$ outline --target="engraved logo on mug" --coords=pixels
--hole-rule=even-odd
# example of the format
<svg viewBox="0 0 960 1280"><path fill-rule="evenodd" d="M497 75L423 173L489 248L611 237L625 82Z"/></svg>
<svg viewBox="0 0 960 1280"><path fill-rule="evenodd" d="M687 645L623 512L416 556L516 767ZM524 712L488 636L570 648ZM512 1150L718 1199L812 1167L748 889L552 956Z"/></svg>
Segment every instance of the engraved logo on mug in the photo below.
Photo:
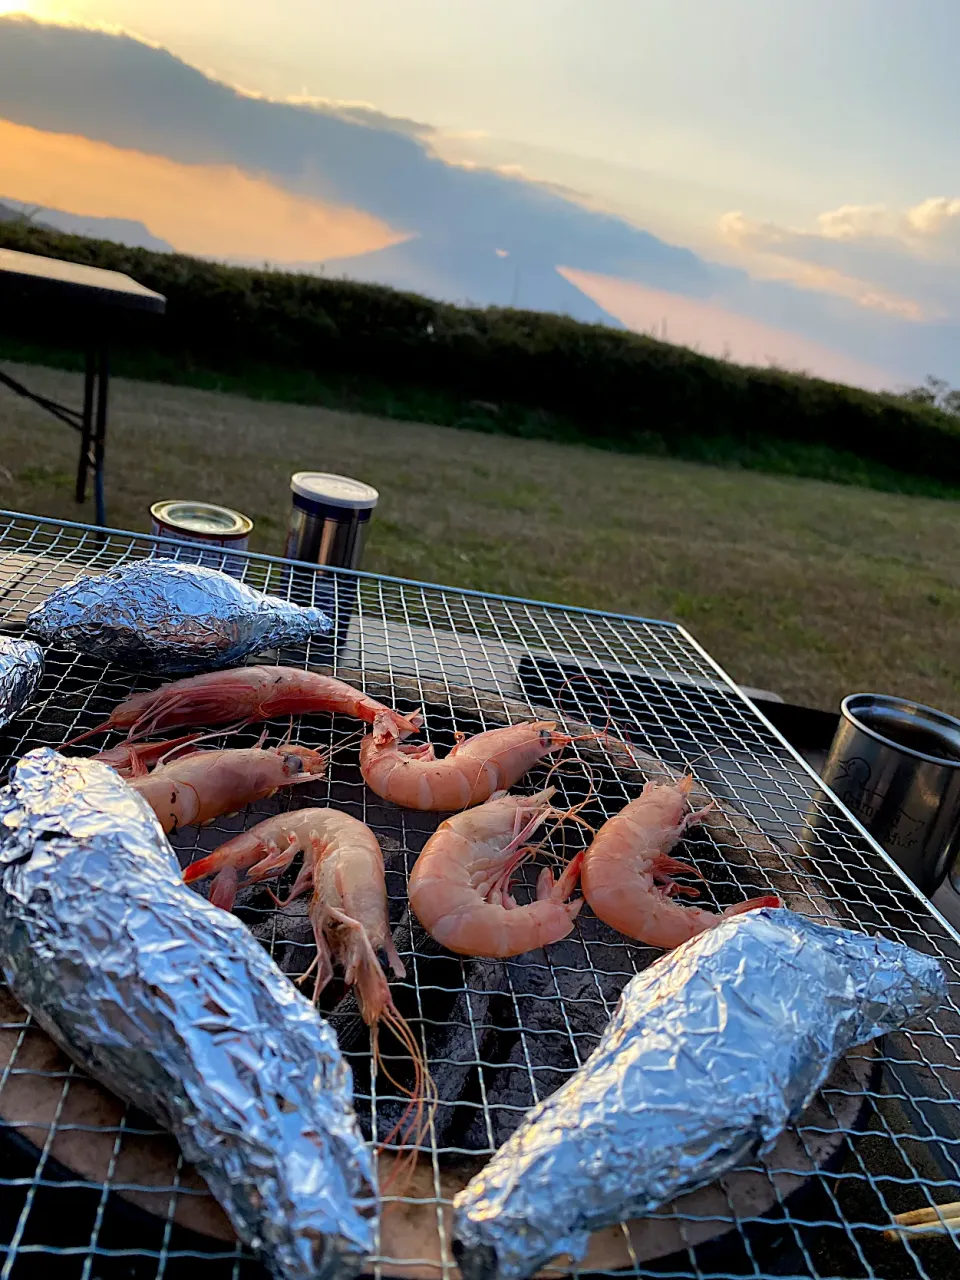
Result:
<svg viewBox="0 0 960 1280"><path fill-rule="evenodd" d="M850 809L863 819L872 820L878 813L883 796L867 787L871 774L871 767L868 761L861 757L851 757L839 763L835 780L833 785L839 799Z"/></svg>
<svg viewBox="0 0 960 1280"><path fill-rule="evenodd" d="M851 757L839 763L834 788L841 802L866 823L872 823L879 813L886 794L868 787L871 774L871 764L862 757ZM902 809L898 809L893 815L889 825L883 824L880 831L874 831L886 845L906 850L917 845L922 832L923 820L913 818Z"/></svg>
<svg viewBox="0 0 960 1280"><path fill-rule="evenodd" d="M921 820L913 818L903 810L898 810L890 829L887 839L892 846L905 849L913 848L917 843L924 824Z"/></svg>

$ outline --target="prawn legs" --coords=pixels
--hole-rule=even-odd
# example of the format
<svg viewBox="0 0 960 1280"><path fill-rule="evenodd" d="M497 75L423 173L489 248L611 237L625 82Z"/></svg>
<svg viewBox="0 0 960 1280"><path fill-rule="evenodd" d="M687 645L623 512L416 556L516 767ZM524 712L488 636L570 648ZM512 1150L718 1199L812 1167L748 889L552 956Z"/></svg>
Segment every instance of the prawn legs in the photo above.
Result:
<svg viewBox="0 0 960 1280"><path fill-rule="evenodd" d="M697 812L690 811L689 798L694 779L688 775L675 784L656 779L647 782L640 795L601 827L583 856L580 882L585 899L599 919L633 939L668 950L718 924L724 917L759 908L783 905L775 895L766 895L734 905L721 914L703 908L681 905L676 899L681 896L698 896L696 889L677 885L672 877L686 873L700 874L696 869L670 856L670 852L690 826L700 822L713 807L712 803Z"/></svg>
<svg viewBox="0 0 960 1280"><path fill-rule="evenodd" d="M316 958L299 980L302 984L313 976L313 1001L317 1000L333 976L335 963L341 965L345 984L355 991L360 1014L369 1028L374 1064L409 1101L405 1111L382 1145L398 1142L406 1155L396 1163L390 1179L412 1173L417 1151L435 1110L438 1095L422 1051L409 1025L395 1006L380 957L396 979L405 977L405 968L397 952L390 931L382 853L375 836L365 824L338 810L316 807L278 815L233 838L185 870L183 879L189 884L214 875L209 900L226 909L232 908L241 876L248 883L260 883L280 877L302 851L304 861L291 890L281 908L310 891L308 915L316 945ZM413 1083L408 1089L392 1076L380 1050L380 1026L388 1027L409 1057L413 1067Z"/></svg>
<svg viewBox="0 0 960 1280"><path fill-rule="evenodd" d="M414 867L409 884L409 903L423 926L440 943L458 954L504 959L558 941L571 933L583 899L569 900L577 882L583 854L574 855L557 880L549 866L538 877L535 902L519 905L510 891L511 879L518 865L537 850L528 841L549 815L556 813L550 802L556 788L550 787L532 796L502 795L448 818L427 841Z"/></svg>

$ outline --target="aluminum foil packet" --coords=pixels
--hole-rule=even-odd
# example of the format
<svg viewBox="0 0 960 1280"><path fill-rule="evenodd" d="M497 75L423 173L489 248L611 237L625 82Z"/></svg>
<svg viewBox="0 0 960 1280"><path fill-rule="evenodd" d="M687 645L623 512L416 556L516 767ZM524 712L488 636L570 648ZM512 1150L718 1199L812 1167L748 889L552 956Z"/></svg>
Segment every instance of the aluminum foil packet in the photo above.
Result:
<svg viewBox="0 0 960 1280"><path fill-rule="evenodd" d="M234 663L246 656L266 649L303 644L312 636L331 632L333 623L325 612L261 593L216 569L178 561L147 558L79 579L55 591L27 617L26 630L42 642L74 650L123 665L169 675L213 669Z"/></svg>
<svg viewBox="0 0 960 1280"><path fill-rule="evenodd" d="M94 760L68 759L45 747L27 753L0 794L0 967L14 995L59 1045L90 1075L170 1129L229 1216L238 1234L282 1280L338 1280L355 1275L373 1248L377 1209L371 1153L361 1134L352 1108L352 1078L332 1030L237 919L184 887L176 858L148 805L108 767Z"/></svg>
<svg viewBox="0 0 960 1280"><path fill-rule="evenodd" d="M30 703L44 673L44 658L42 649L32 641L0 636L0 729L4 726L26 706Z"/></svg>
<svg viewBox="0 0 960 1280"><path fill-rule="evenodd" d="M759 910L731 918L669 953L629 983L612 1020L591 1057L556 1093L538 1105L454 1202L455 1251L465 1280L513 1280L530 1275L559 1253L582 1259L591 1231L649 1213L681 1193L703 1186L770 1146L812 1100L843 1053L936 1007L946 996L945 976L935 959L883 939L821 925L783 908Z"/></svg>

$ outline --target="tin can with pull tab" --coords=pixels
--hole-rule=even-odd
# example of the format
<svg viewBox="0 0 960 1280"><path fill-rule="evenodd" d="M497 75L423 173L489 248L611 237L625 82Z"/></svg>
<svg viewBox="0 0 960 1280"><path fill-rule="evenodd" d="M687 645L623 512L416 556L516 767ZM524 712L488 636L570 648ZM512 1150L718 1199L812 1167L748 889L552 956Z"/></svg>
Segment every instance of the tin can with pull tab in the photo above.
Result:
<svg viewBox="0 0 960 1280"><path fill-rule="evenodd" d="M250 518L234 510L209 503L174 500L155 502L150 509L152 534L176 544L190 544L190 550L179 545L164 548L161 553L219 569L235 577L242 577L244 559L230 552L246 552L254 522Z"/></svg>

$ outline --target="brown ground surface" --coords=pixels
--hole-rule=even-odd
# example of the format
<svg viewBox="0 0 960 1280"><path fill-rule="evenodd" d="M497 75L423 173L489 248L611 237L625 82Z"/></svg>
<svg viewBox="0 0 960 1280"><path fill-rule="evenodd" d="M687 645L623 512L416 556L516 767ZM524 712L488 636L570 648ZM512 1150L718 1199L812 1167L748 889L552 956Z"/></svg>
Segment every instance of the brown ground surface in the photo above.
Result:
<svg viewBox="0 0 960 1280"><path fill-rule="evenodd" d="M392 421L119 379L113 385L106 509L110 525L145 530L150 502L164 497L203 498L239 508L255 520L254 549L282 551L290 473L305 468L340 471L368 480L382 491L363 567L403 576L681 621L740 682L775 690L790 699L831 708L850 690L874 689L918 698L960 713L960 663L956 644L960 599L960 514L953 503L826 484ZM0 505L41 514L91 521L92 503L78 510L72 497L78 438L39 410L0 388ZM7 367L45 394L79 403L79 377L43 368Z"/></svg>

